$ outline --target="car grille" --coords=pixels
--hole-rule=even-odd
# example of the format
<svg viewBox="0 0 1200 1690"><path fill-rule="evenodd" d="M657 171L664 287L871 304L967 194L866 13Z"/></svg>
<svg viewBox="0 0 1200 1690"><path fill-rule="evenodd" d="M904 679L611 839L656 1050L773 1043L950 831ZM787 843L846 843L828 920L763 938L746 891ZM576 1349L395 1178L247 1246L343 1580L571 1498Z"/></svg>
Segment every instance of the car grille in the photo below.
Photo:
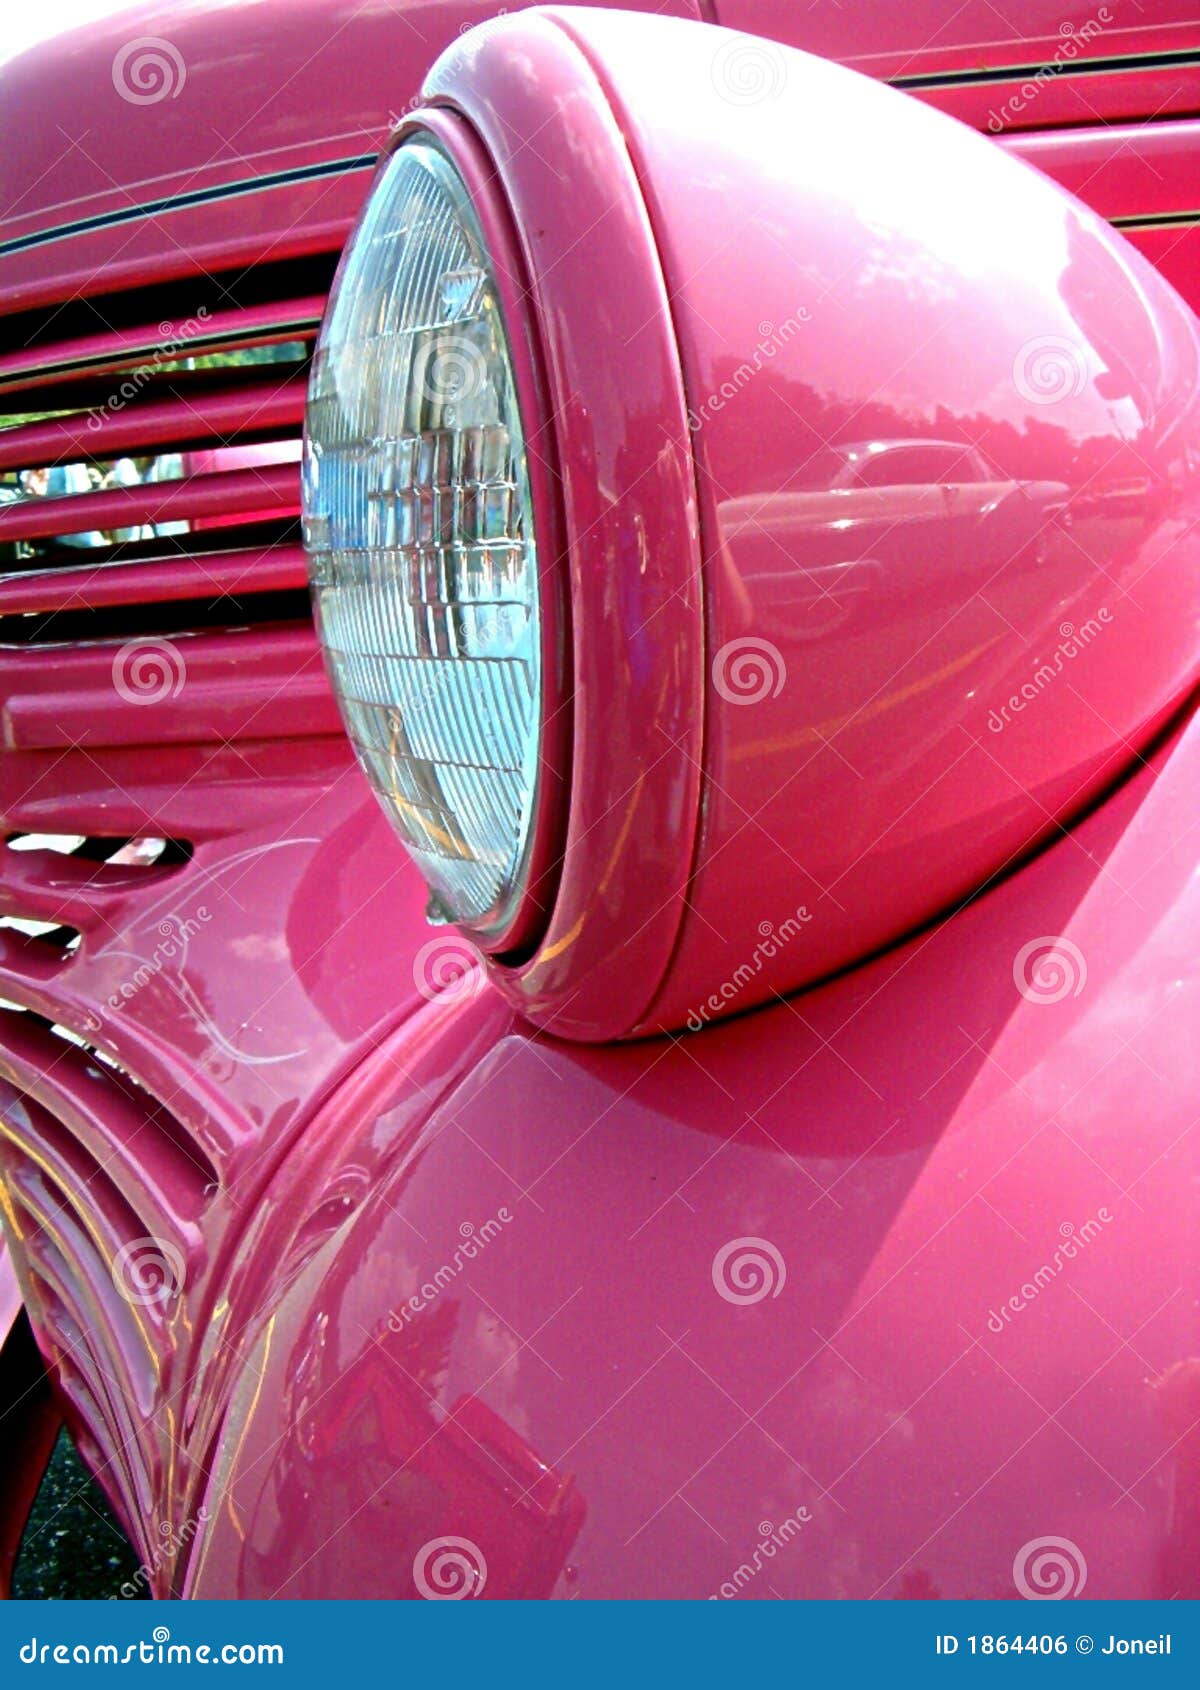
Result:
<svg viewBox="0 0 1200 1690"><path fill-rule="evenodd" d="M169 999L150 938L187 948L206 869L193 850L191 816L203 834L220 784L205 769L237 754L276 774L295 746L338 731L310 621L299 531L299 440L309 355L330 281L334 254L219 276L188 288L103 296L6 319L0 371L0 695L4 741L0 807L0 1190L32 1322L83 1451L115 1498L139 1551L152 1558L174 1483L193 1330L213 1297L214 1241L231 1218L267 1113L220 1088L221 1048L206 1071L169 1037L172 1024L205 1023L205 1005ZM88 467L122 463L134 472L95 486ZM164 747L180 760L164 779Z"/></svg>

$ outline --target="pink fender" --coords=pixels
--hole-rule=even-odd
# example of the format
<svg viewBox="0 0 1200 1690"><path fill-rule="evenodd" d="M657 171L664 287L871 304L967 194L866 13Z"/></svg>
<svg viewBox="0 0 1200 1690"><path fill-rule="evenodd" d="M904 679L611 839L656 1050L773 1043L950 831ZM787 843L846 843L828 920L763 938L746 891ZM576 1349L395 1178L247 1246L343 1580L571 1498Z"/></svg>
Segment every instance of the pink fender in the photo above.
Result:
<svg viewBox="0 0 1200 1690"><path fill-rule="evenodd" d="M1200 1592L1200 1336L1196 1216L1200 889L1183 815L1200 780L1200 732L1194 722L1158 749L1105 806L1026 868L945 922L851 976L693 1039L595 1052L523 1030L486 989L412 1020L313 1124L229 1273L234 1325L247 1322L214 1444L209 1530L184 1583L193 1596L414 1596L428 1593L430 1560L450 1552L462 1594L497 1596L699 1597L1013 1597L1014 1563L1039 1537L1067 1538L1086 1565L1088 1597L1193 1597Z"/></svg>

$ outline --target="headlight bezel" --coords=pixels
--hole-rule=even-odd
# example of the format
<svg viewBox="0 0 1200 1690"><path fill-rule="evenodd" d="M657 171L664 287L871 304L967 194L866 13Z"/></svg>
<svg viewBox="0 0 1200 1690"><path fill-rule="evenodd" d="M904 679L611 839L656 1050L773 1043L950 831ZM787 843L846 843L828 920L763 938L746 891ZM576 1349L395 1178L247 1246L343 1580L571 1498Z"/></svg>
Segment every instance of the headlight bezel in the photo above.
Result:
<svg viewBox="0 0 1200 1690"><path fill-rule="evenodd" d="M547 1031L596 1043L624 1036L649 1014L668 971L685 912L699 824L706 686L703 572L697 488L682 370L659 247L643 188L604 84L558 16L538 11L465 34L431 68L412 124L471 139L482 167L479 188L506 206L530 283L526 307L542 344L548 389L547 444L552 439L563 516L564 582L571 605L574 702L570 790L561 873L546 930L528 958L490 970L493 982L513 1004Z"/></svg>
<svg viewBox="0 0 1200 1690"><path fill-rule="evenodd" d="M596 1042L621 1037L648 1012L668 971L686 903L698 822L703 750L705 647L697 491L678 353L656 240L636 172L601 83L561 27L537 16L511 58L504 25L472 32L443 55L426 80L423 99L391 136L385 158L416 134L434 138L460 173L489 247L508 330L530 465L542 587L543 671L547 678L543 783L528 894L509 929L489 936L463 929L485 955L493 983L511 1004L548 1031ZM526 145L513 99L533 113L553 87L565 96L541 137Z"/></svg>

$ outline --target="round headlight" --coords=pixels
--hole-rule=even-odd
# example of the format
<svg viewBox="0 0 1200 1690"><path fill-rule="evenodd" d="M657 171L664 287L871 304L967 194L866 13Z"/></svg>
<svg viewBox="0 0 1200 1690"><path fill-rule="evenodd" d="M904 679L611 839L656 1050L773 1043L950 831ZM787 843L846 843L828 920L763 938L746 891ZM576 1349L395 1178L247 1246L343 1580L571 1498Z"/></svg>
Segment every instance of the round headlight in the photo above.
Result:
<svg viewBox="0 0 1200 1690"><path fill-rule="evenodd" d="M305 531L318 627L347 729L374 790L434 892L436 911L489 936L506 933L527 886L535 827L543 698L542 634L537 552L527 458L510 345L491 258L462 178L436 143L420 137L398 147L382 173L343 262L316 352L311 381L304 462Z"/></svg>

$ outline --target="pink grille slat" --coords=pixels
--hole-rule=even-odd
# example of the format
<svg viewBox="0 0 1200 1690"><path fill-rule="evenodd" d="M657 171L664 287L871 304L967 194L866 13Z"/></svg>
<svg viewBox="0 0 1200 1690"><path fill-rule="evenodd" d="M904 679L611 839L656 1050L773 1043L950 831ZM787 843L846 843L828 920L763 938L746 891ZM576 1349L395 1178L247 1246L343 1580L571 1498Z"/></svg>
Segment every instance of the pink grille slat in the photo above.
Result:
<svg viewBox="0 0 1200 1690"><path fill-rule="evenodd" d="M0 860L0 915L61 924L84 931L107 931L109 926L104 913L135 889L160 882L174 873L174 866L158 869L108 864L48 851L6 852Z"/></svg>
<svg viewBox="0 0 1200 1690"><path fill-rule="evenodd" d="M141 1441L126 1408L102 1389L93 1359L83 1348L61 1349L56 1359L57 1384L86 1429L107 1426L110 1430L106 1454L89 1434L80 1449L94 1474L112 1468L122 1481L121 1496L137 1499L137 1510L132 1526L126 1516L126 1528L132 1542L144 1549L147 1540L143 1523L152 1513L151 1481L139 1458ZM56 1334L61 1324L68 1333L73 1326L48 1281L41 1281L39 1289L44 1288L41 1300L46 1328Z"/></svg>
<svg viewBox="0 0 1200 1690"><path fill-rule="evenodd" d="M168 1238L187 1255L197 1252L200 1240L196 1223L215 1181L215 1171L197 1146L185 1148L166 1123L165 1112L148 1094L74 1045L61 1040L27 1016L3 1012L0 1075L63 1122L155 1236Z"/></svg>
<svg viewBox="0 0 1200 1690"><path fill-rule="evenodd" d="M299 513L299 467L295 462L226 470L179 480L123 486L54 498L33 498L0 507L0 543L99 530L113 530L185 520L253 513L280 515Z"/></svg>
<svg viewBox="0 0 1200 1690"><path fill-rule="evenodd" d="M139 1433L153 1421L153 1369L148 1357L130 1367L124 1354L119 1314L109 1296L94 1285L94 1264L85 1258L76 1269L73 1251L79 1241L66 1237L54 1239L37 1216L37 1201L22 1200L17 1206L22 1218L32 1312L60 1384L94 1440L98 1468L114 1468L124 1481L124 1494L135 1501L142 1517L155 1489L155 1470L162 1472L162 1448Z"/></svg>
<svg viewBox="0 0 1200 1690"><path fill-rule="evenodd" d="M149 1474L144 1466L128 1403L104 1388L101 1364L87 1342L77 1318L62 1299L57 1288L65 1277L65 1264L61 1264L55 1281L39 1270L28 1275L43 1345L51 1347L57 1381L72 1411L81 1418L85 1434L80 1447L94 1472L111 1469L122 1482L121 1496L136 1499L137 1528L129 1533L135 1543L141 1542L141 1521L148 1515L151 1494ZM94 1434L104 1428L106 1448L102 1452Z"/></svg>
<svg viewBox="0 0 1200 1690"><path fill-rule="evenodd" d="M0 929L0 997L11 996L26 989L49 988L58 980L68 960L66 954L43 940L12 929ZM4 1055L0 1049L0 1073Z"/></svg>
<svg viewBox="0 0 1200 1690"><path fill-rule="evenodd" d="M110 330L70 339L24 346L0 354L0 399L17 392L23 393L80 374L113 374L137 368L141 359L163 361L164 347L175 360L235 347L239 349L275 344L313 336L325 305L324 294L311 294L299 298L275 301L251 307L213 311L179 325L159 321L128 329Z"/></svg>
<svg viewBox="0 0 1200 1690"><path fill-rule="evenodd" d="M153 1426L153 1370L148 1358L130 1371L122 1352L120 1335L108 1317L113 1311L106 1297L97 1300L89 1284L90 1272L78 1275L72 1259L21 1204L28 1250L33 1311L44 1347L49 1347L58 1383L83 1418L85 1428L96 1441L93 1461L100 1470L111 1466L124 1481L124 1495L135 1500L138 1520L145 1518L166 1454L159 1438L147 1439L144 1428Z"/></svg>
<svg viewBox="0 0 1200 1690"><path fill-rule="evenodd" d="M0 1043L0 1171L32 1322L79 1437L140 1537L177 1494L173 1419L185 1415L196 1346L225 1290L218 1274L231 1234L312 1083L297 1084L295 1070L332 1071L343 1035L328 1032L324 1009L303 1007L339 984L301 954L285 974L273 954L257 973L227 942L244 907L260 915L308 865L321 823L310 819L352 765L313 629L299 531L299 455L307 366L344 227L320 237L307 227L251 274L229 254L211 254L196 285L165 286L162 263L130 275L111 265L77 292L0 301L0 468L9 502L0 504L0 810L7 834L83 840L79 855L0 847L0 919L47 924L44 936L0 927ZM180 1253L177 1295L126 1301L114 1282L125 1246L149 1242ZM95 861L104 840L166 839L164 860L133 869Z"/></svg>
<svg viewBox="0 0 1200 1690"><path fill-rule="evenodd" d="M0 718L5 746L15 750L59 750L82 744L88 748L195 743L338 735L339 721L313 630L308 626L258 631L251 664L247 662L246 641L236 632L127 643L65 646L52 652L46 647L0 651ZM136 691L141 648L164 689L155 700Z"/></svg>
<svg viewBox="0 0 1200 1690"><path fill-rule="evenodd" d="M99 407L87 413L51 418L0 430L0 470L41 467L93 458L114 458L122 454L154 452L165 446L224 444L250 436L265 437L277 432L294 434L303 420L306 385L304 378L292 375L284 379L268 377L224 391L134 401L114 410Z"/></svg>
<svg viewBox="0 0 1200 1690"><path fill-rule="evenodd" d="M25 1217L35 1223L22 1240L25 1251L75 1317L79 1328L89 1335L85 1347L95 1355L102 1346L121 1391L131 1398L141 1413L148 1414L153 1406L154 1347L152 1337L139 1326L137 1315L144 1311L135 1310L117 1292L106 1265L92 1247L76 1216L65 1207L32 1164L6 1176Z"/></svg>
<svg viewBox="0 0 1200 1690"><path fill-rule="evenodd" d="M306 557L300 544L283 543L258 547L248 544L227 552L192 554L181 548L173 554L131 562L120 561L94 566L59 567L0 577L0 617L63 610L100 610L136 604L176 602L255 592L262 593L304 590L307 584Z"/></svg>
<svg viewBox="0 0 1200 1690"><path fill-rule="evenodd" d="M43 1106L6 1083L0 1082L0 1135L30 1163L42 1168L73 1206L100 1256L110 1263L124 1244L143 1235L144 1225L110 1179L67 1133L60 1122Z"/></svg>

